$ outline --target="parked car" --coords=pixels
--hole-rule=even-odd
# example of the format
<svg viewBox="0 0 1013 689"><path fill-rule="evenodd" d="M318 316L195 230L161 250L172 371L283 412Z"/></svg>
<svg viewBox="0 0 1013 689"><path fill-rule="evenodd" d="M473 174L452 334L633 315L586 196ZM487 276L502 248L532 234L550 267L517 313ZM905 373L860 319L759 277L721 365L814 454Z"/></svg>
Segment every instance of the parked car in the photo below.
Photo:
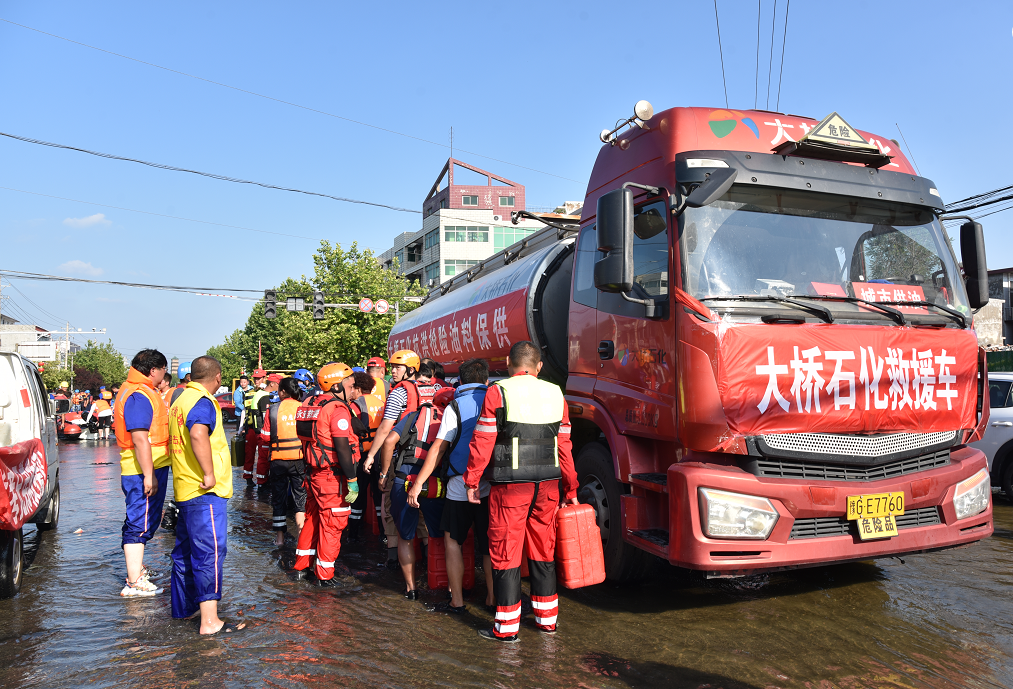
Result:
<svg viewBox="0 0 1013 689"><path fill-rule="evenodd" d="M983 451L987 459L991 477L991 485L1001 488L1008 498L1013 499L1013 372L988 372L990 415L989 424L982 439L971 445Z"/></svg>
<svg viewBox="0 0 1013 689"><path fill-rule="evenodd" d="M54 530L58 524L60 508L59 463L55 406L50 400L35 364L15 353L0 352L0 471L8 475L0 484L0 598L10 598L20 590L23 574L23 524L36 523L41 531ZM19 480L8 480L14 474Z"/></svg>
<svg viewBox="0 0 1013 689"><path fill-rule="evenodd" d="M220 393L215 396L222 410L223 420L227 423L236 422L239 418L232 396L232 393Z"/></svg>

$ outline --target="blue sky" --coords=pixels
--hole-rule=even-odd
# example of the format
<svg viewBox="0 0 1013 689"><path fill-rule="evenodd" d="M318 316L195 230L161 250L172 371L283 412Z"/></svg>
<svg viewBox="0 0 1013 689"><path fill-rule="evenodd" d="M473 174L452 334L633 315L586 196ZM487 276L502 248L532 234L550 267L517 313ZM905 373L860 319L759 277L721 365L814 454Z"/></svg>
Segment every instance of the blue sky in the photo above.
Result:
<svg viewBox="0 0 1013 689"><path fill-rule="evenodd" d="M725 106L712 3L696 1L646 5L584 2L440 3L245 3L0 2L1 18L124 55L445 145L452 125L458 157L526 185L529 205L546 206L583 198L601 129L630 114L637 99L648 99L657 110L680 105ZM418 209L447 156L446 148L213 85L0 22L0 131L198 170ZM130 212L109 206L384 249L396 234L421 228L421 216L213 180L0 138L0 268L160 284L261 289L312 271L311 255L318 242ZM791 2L779 110L819 119L836 109L855 126L897 139L899 122L923 174L934 180L947 202L1009 183L1010 54L1013 49L1013 5L1008 3L866 2L833 3L798 0ZM126 355L150 345L188 360L245 323L250 302L107 286L17 281L11 305L47 326L103 328ZM740 109L753 107L757 65L757 3L718 0L729 106ZM984 219L990 267L1013 266L1012 211ZM773 0L761 0L759 107L765 106ZM785 2L777 2L770 109L775 109Z"/></svg>

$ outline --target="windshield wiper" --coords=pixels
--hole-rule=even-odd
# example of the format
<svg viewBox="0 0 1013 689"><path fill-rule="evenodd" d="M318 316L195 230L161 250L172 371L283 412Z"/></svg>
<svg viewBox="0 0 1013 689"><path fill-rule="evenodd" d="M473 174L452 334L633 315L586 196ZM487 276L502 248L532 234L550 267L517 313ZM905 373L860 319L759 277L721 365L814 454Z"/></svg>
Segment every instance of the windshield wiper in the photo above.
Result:
<svg viewBox="0 0 1013 689"><path fill-rule="evenodd" d="M706 297L699 300L703 302L724 300L729 301L764 302L769 302L789 304L805 310L815 315L828 323L833 323L834 317L830 309L819 305L814 305L796 301L790 298L773 296L760 296L738 295L736 296L712 297Z"/></svg>
<svg viewBox="0 0 1013 689"><path fill-rule="evenodd" d="M894 305L931 307L939 309L959 323L962 328L967 328L966 316L958 311L949 307L940 305L935 303L921 300L922 301L895 301L877 302Z"/></svg>
<svg viewBox="0 0 1013 689"><path fill-rule="evenodd" d="M854 297L827 295L791 295L792 297L816 300L841 301L849 303L859 303L881 311L885 313L899 325L903 326L907 324L906 318L902 312L887 306L883 306L881 302L873 302Z"/></svg>

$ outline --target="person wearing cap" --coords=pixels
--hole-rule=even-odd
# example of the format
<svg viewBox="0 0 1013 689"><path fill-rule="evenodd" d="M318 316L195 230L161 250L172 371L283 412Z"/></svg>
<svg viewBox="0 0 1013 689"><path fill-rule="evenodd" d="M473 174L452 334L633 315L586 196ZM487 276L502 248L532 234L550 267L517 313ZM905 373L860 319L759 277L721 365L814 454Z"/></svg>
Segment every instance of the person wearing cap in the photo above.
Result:
<svg viewBox="0 0 1013 689"><path fill-rule="evenodd" d="M233 403L239 424L237 428L237 434L242 432L243 422L243 415L245 408L245 396L247 392L252 390L249 377L243 372L239 380L239 385L233 393Z"/></svg>
<svg viewBox="0 0 1013 689"><path fill-rule="evenodd" d="M254 485L254 469L257 459L260 432L263 425L263 417L259 409L261 400L269 395L265 391L267 373L262 369L258 368L253 373L253 385L251 389L245 396L244 403L245 425L245 451L243 475L248 485Z"/></svg>
<svg viewBox="0 0 1013 689"><path fill-rule="evenodd" d="M191 380L191 373L192 361L188 361L179 363L177 370L178 383L170 397L170 405L176 400L186 387Z"/></svg>
<svg viewBox="0 0 1013 689"><path fill-rule="evenodd" d="M276 373L270 373L266 378L266 386L261 395L256 396L256 410L260 425L257 430L257 441L258 445L254 476L256 485L260 488L268 487L270 472L270 451L269 442L265 441L262 432L270 404L281 401L278 392L280 383L283 377Z"/></svg>
<svg viewBox="0 0 1013 689"><path fill-rule="evenodd" d="M385 379L385 361L380 357L372 357L367 361L366 368L366 372L376 380L376 385L371 393L380 400L381 404L385 404L387 396L390 391L390 382Z"/></svg>

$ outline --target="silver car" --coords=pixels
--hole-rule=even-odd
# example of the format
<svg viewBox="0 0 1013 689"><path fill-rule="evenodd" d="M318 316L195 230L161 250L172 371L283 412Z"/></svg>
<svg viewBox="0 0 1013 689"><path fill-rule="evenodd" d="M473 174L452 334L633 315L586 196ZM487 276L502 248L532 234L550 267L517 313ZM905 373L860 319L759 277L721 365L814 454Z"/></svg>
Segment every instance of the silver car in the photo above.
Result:
<svg viewBox="0 0 1013 689"><path fill-rule="evenodd" d="M1001 488L1008 498L1013 499L1013 372L988 372L990 412L989 424L982 439L971 445L985 452L991 476L991 484Z"/></svg>

